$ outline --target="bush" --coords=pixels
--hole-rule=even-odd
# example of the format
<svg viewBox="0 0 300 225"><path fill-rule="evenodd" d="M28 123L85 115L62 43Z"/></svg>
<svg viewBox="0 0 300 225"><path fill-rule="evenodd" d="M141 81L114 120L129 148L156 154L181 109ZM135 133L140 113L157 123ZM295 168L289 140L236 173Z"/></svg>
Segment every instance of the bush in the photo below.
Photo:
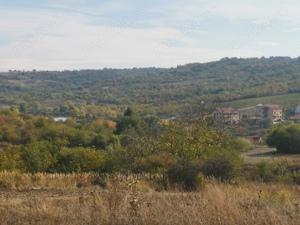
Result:
<svg viewBox="0 0 300 225"><path fill-rule="evenodd" d="M255 146L250 140L243 138L239 138L241 137L234 139L232 144L232 148L236 150L241 151L250 150L255 148Z"/></svg>
<svg viewBox="0 0 300 225"><path fill-rule="evenodd" d="M67 140L57 139L53 139L55 140L51 140L33 141L21 147L21 158L23 162L27 172L33 173L42 172L57 172L55 167L61 152L62 148L67 144Z"/></svg>
<svg viewBox="0 0 300 225"><path fill-rule="evenodd" d="M276 147L277 151L284 153L288 153L293 154L300 153L300 124L291 124L287 126L279 126L272 129L269 133L267 137L266 142L270 147Z"/></svg>
<svg viewBox="0 0 300 225"><path fill-rule="evenodd" d="M293 172L291 177L292 177L293 182L299 185L300 185L300 171L295 171Z"/></svg>
<svg viewBox="0 0 300 225"><path fill-rule="evenodd" d="M92 171L97 172L101 172L105 171L106 167L106 156L104 152L102 151L89 148L78 147L74 147L76 148L63 149L61 153L61 156L58 163L58 170L61 172L67 173L78 172L90 172Z"/></svg>
<svg viewBox="0 0 300 225"><path fill-rule="evenodd" d="M200 160L179 159L178 159L176 164L172 165L170 169L167 172L167 176L172 183L178 184L185 190L190 191L195 189L198 187L199 181L201 184L201 179L203 179L199 176L198 178L198 176L201 171L201 164Z"/></svg>
<svg viewBox="0 0 300 225"><path fill-rule="evenodd" d="M213 176L213 177L221 179L222 181L235 179L241 175L242 167L243 163L243 159L239 157L238 153L228 150L222 150L214 153L208 156L204 161L201 169L206 176Z"/></svg>
<svg viewBox="0 0 300 225"><path fill-rule="evenodd" d="M21 147L19 146L14 146L10 144L8 144L1 150L0 151L0 170L3 171L3 170L10 171L23 171L24 169L23 160L22 162L21 155Z"/></svg>
<svg viewBox="0 0 300 225"><path fill-rule="evenodd" d="M256 165L255 168L256 175L255 179L261 181L265 182L272 181L274 180L274 176L273 171L274 168L270 163L263 161L262 162Z"/></svg>
<svg viewBox="0 0 300 225"><path fill-rule="evenodd" d="M9 188L9 186L6 181L0 180L0 191L1 189L5 189Z"/></svg>
<svg viewBox="0 0 300 225"><path fill-rule="evenodd" d="M95 172L91 172L89 176L92 185L97 185L103 188L106 188L107 186L107 178L106 174L102 173Z"/></svg>
<svg viewBox="0 0 300 225"><path fill-rule="evenodd" d="M261 162L253 166L252 172L248 167L246 171L247 172L251 171L251 176L250 178L255 181L266 182L277 182L298 183L297 178L297 168L295 171L291 160L285 159L279 159L272 163L270 163L265 161L261 161Z"/></svg>
<svg viewBox="0 0 300 225"><path fill-rule="evenodd" d="M173 158L172 157L172 156L165 154L162 154L158 155L151 155L144 158L138 158L134 164L133 171L135 173L142 173L144 172L152 174L158 173L162 173L166 172L171 165L175 163Z"/></svg>
<svg viewBox="0 0 300 225"><path fill-rule="evenodd" d="M196 178L196 184L198 188L203 188L206 183L206 177L203 172L199 172Z"/></svg>

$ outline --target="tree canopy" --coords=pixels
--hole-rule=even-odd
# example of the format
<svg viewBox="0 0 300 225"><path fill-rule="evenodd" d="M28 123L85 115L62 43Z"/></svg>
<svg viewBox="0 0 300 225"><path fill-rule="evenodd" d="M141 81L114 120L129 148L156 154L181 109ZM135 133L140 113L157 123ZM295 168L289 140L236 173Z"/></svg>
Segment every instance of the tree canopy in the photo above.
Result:
<svg viewBox="0 0 300 225"><path fill-rule="evenodd" d="M284 153L288 153L295 154L295 153L299 154L300 152L300 124L295 124L294 123L287 125L283 125L277 126L272 128L269 133L266 141L268 145L272 147L276 147L277 151Z"/></svg>
<svg viewBox="0 0 300 225"><path fill-rule="evenodd" d="M166 115L162 106L171 105L182 105L189 101L207 96L212 101L221 103L236 100L295 93L299 93L300 75L300 60L287 57L275 57L263 58L225 58L218 61L206 63L192 63L167 69L157 68L112 69L94 70L54 71L13 71L0 73L0 106L8 106L16 108L25 113L49 115L64 115L90 119L102 116L108 118L117 117L111 113L111 107L123 105L146 104L156 106L160 113Z"/></svg>

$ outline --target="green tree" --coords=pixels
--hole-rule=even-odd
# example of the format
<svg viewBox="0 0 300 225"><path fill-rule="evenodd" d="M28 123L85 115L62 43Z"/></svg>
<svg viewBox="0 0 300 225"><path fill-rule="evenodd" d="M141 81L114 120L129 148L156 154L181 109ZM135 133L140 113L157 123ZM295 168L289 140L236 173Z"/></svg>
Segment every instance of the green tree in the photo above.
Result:
<svg viewBox="0 0 300 225"><path fill-rule="evenodd" d="M159 117L152 115L147 115L143 117L144 121L147 123L148 127L152 128L157 125L159 121Z"/></svg>
<svg viewBox="0 0 300 225"><path fill-rule="evenodd" d="M33 173L42 172L56 172L56 163L57 163L60 156L60 153L63 147L67 144L67 140L57 139L53 139L55 140L51 140L33 141L21 147L21 157L27 172Z"/></svg>
<svg viewBox="0 0 300 225"><path fill-rule="evenodd" d="M69 106L65 104L65 105L60 106L60 110L59 108L60 113L67 114L69 111L70 107Z"/></svg>
<svg viewBox="0 0 300 225"><path fill-rule="evenodd" d="M99 133L101 134L97 134L94 138L91 144L93 146L97 148L104 149L105 149L109 142L113 140L112 139L109 135L104 133Z"/></svg>
<svg viewBox="0 0 300 225"><path fill-rule="evenodd" d="M28 106L26 102L22 102L19 104L19 108L20 112L25 113L27 113Z"/></svg>
<svg viewBox="0 0 300 225"><path fill-rule="evenodd" d="M59 158L58 166L58 170L61 172L67 173L76 172L92 172L90 171L98 172L102 172L106 170L106 157L105 152L90 148L76 147L74 148L66 148L62 150L60 160Z"/></svg>
<svg viewBox="0 0 300 225"><path fill-rule="evenodd" d="M273 123L273 120L269 118L270 119L265 119L261 121L261 124L263 128L267 129L271 127Z"/></svg>
<svg viewBox="0 0 300 225"><path fill-rule="evenodd" d="M129 107L125 110L124 115L125 116L133 116L134 115L132 109Z"/></svg>
<svg viewBox="0 0 300 225"><path fill-rule="evenodd" d="M277 151L284 153L288 153L293 154L300 153L300 124L296 124L293 123L288 125L283 125L272 127L267 136L266 142L269 146L274 147L276 147Z"/></svg>
<svg viewBox="0 0 300 225"><path fill-rule="evenodd" d="M116 130L115 133L118 134L119 134L123 133L126 129L130 129L131 128L137 130L142 128L145 127L145 121L138 117L132 116L124 116L117 120Z"/></svg>

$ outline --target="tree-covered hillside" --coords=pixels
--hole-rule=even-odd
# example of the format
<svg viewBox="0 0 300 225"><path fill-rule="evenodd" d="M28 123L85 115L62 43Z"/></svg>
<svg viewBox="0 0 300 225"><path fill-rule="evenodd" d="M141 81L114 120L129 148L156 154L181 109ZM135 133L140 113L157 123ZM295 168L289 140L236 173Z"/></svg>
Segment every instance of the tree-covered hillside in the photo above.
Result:
<svg viewBox="0 0 300 225"><path fill-rule="evenodd" d="M218 103L223 102L229 102L234 100L292 93L300 93L300 57L295 59L287 57L267 57L246 59L232 58L225 58L218 61L206 63L193 63L168 69L154 68L114 69L70 71L12 71L0 74L0 102L2 106L16 107L23 111L35 114L62 114L70 110L70 104L77 106L84 105L88 106L142 104L183 104L189 101L205 97Z"/></svg>

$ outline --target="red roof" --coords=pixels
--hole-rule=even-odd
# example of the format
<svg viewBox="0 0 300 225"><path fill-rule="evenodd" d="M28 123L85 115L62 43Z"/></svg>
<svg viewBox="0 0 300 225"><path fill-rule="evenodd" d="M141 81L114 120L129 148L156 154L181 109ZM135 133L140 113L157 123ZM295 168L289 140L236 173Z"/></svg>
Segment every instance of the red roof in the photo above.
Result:
<svg viewBox="0 0 300 225"><path fill-rule="evenodd" d="M300 114L297 114L297 115L290 117L289 120L300 120Z"/></svg>
<svg viewBox="0 0 300 225"><path fill-rule="evenodd" d="M247 139L253 142L256 141L261 141L262 140L260 136L246 136L246 140Z"/></svg>
<svg viewBox="0 0 300 225"><path fill-rule="evenodd" d="M275 104L270 104L266 105L268 108L275 109L280 109L281 107L279 105Z"/></svg>

